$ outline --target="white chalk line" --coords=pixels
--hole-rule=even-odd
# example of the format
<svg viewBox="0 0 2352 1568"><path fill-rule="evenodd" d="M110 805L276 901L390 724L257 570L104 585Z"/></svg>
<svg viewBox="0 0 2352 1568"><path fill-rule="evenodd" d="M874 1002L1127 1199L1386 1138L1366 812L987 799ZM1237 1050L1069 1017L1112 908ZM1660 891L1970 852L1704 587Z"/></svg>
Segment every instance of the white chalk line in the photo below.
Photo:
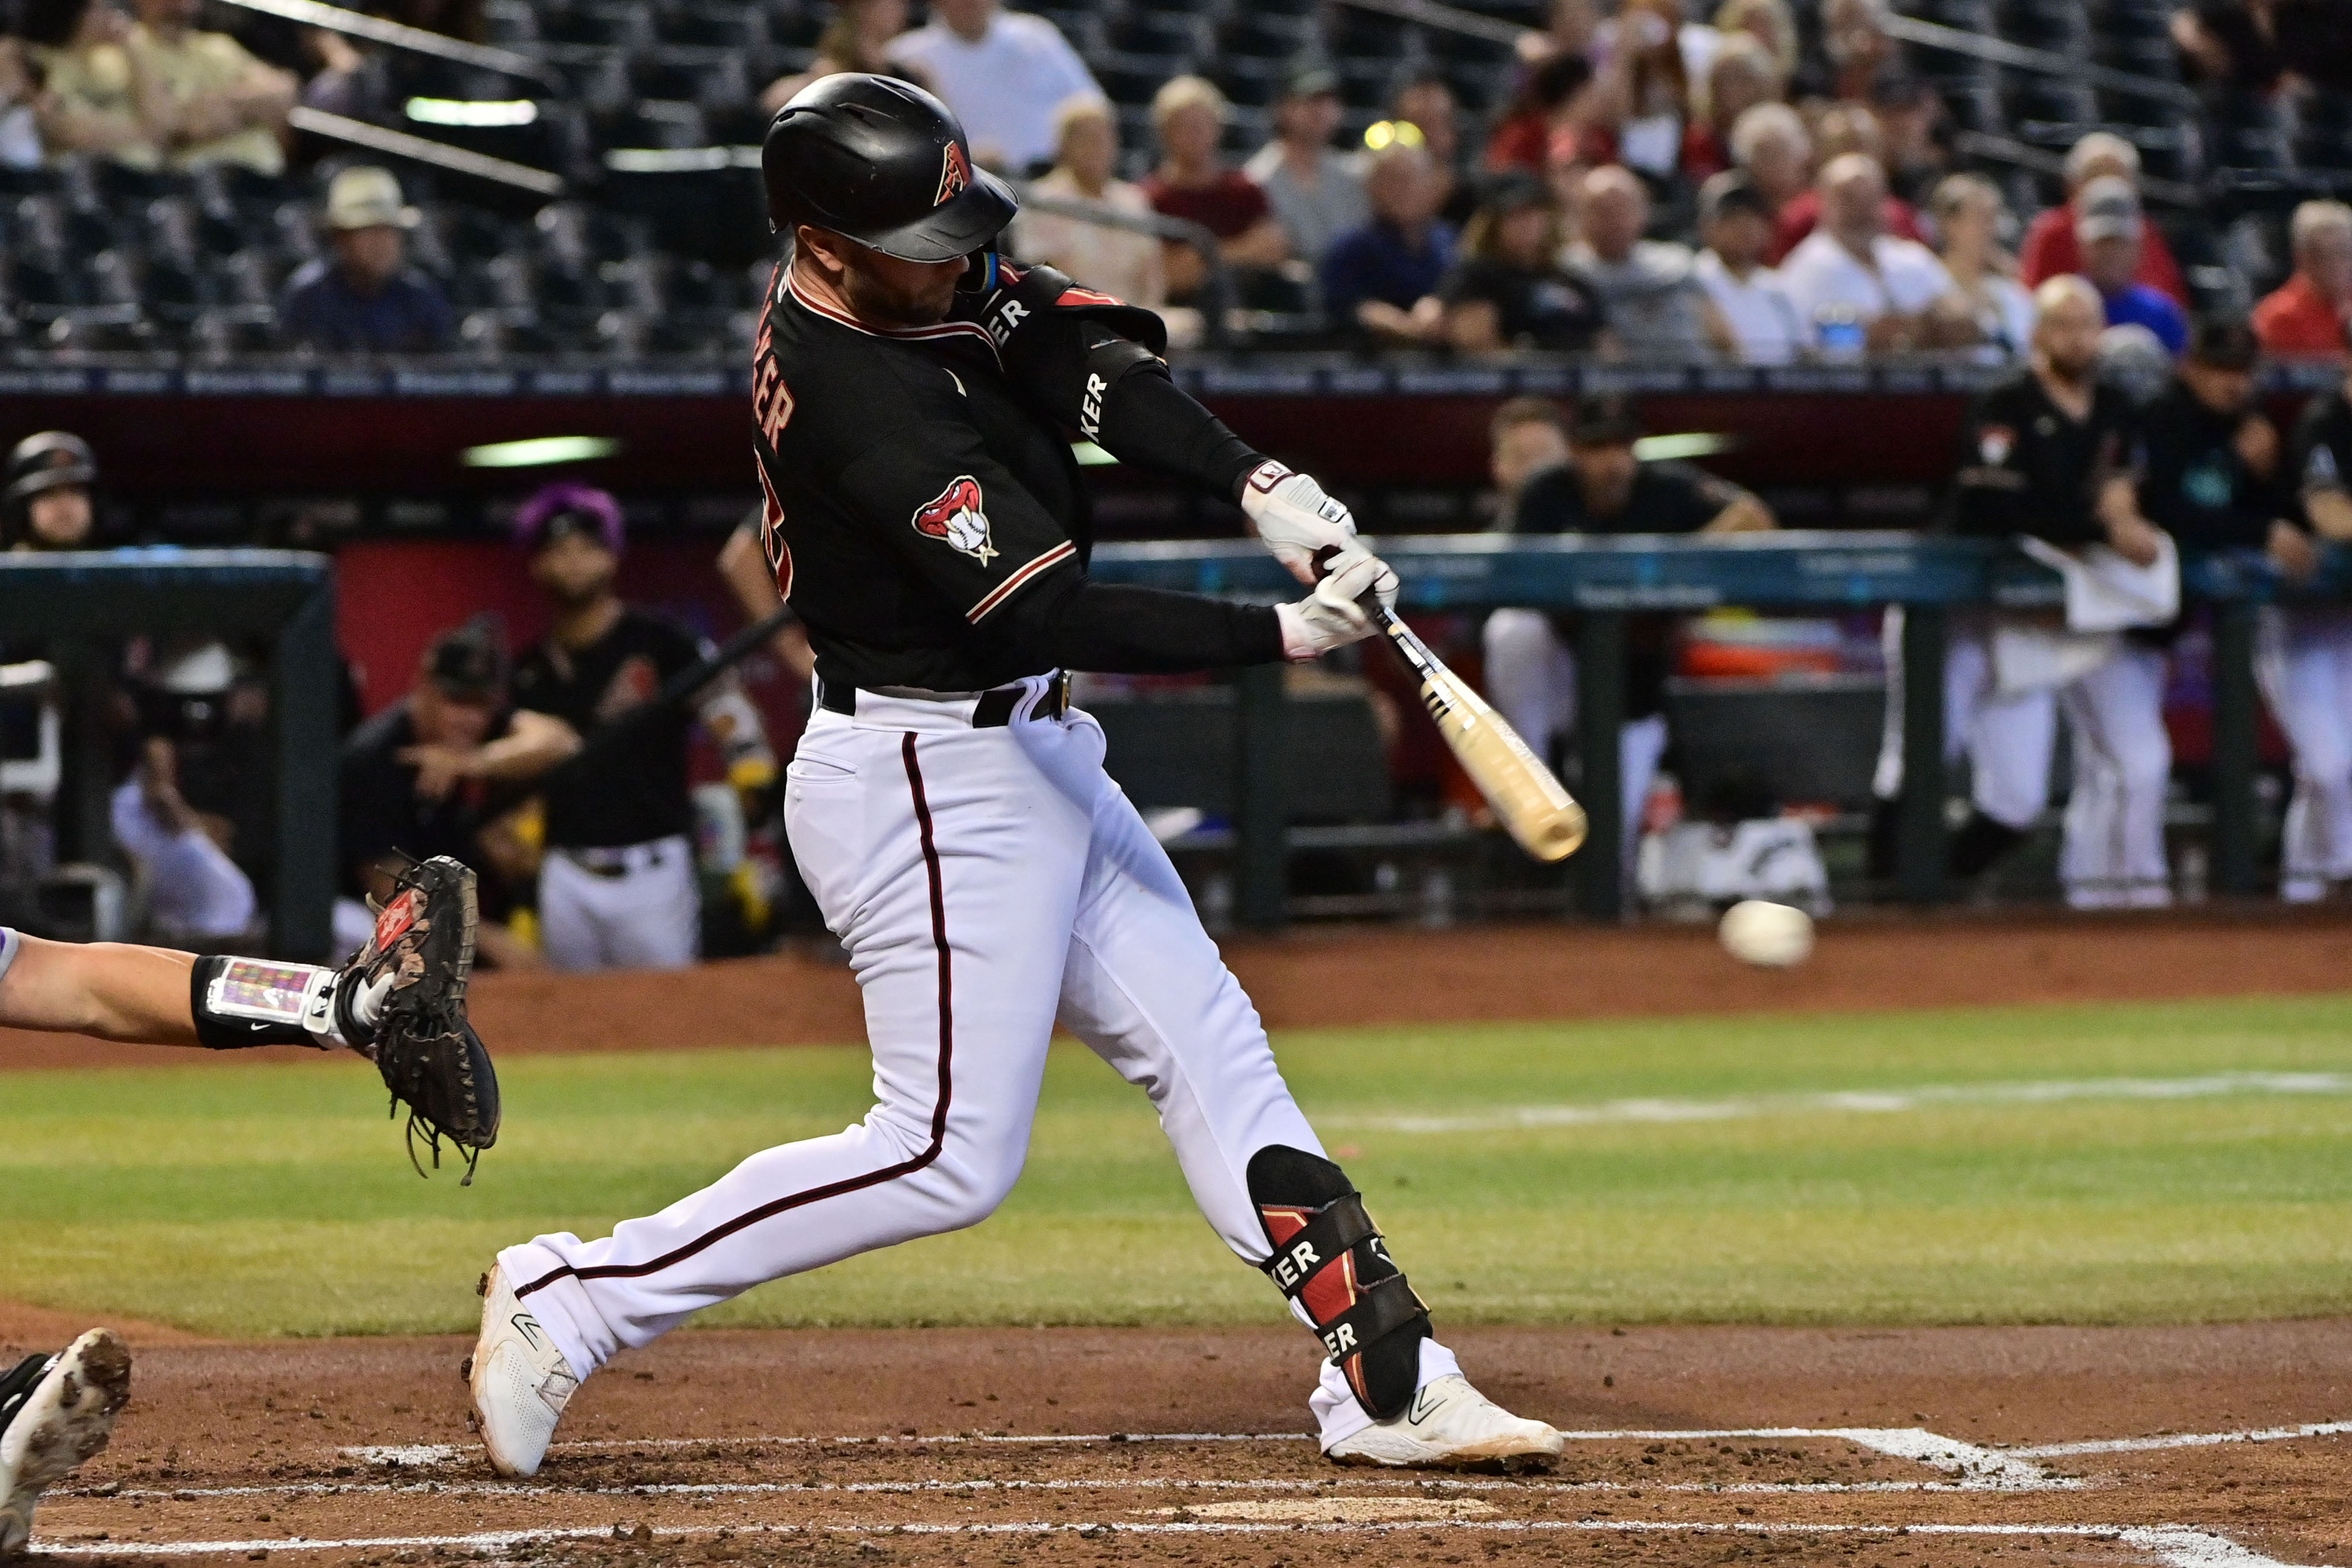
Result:
<svg viewBox="0 0 2352 1568"><path fill-rule="evenodd" d="M2352 1422L2326 1422L2225 1433L2179 1434L2005 1447L1997 1451L2012 1457L2032 1458L2187 1448L2247 1443L2260 1443L2352 1434Z"/></svg>
<svg viewBox="0 0 2352 1568"><path fill-rule="evenodd" d="M2352 1073L2244 1071L2173 1078L2117 1078L1933 1085L1885 1089L1699 1099L1636 1098L1578 1104L1501 1106L1441 1116L1325 1115L1321 1121L1336 1127L1425 1134L1619 1124L1667 1124L1815 1114L1887 1114L1954 1107L2048 1104L2098 1100L2170 1101L2234 1096L2352 1096Z"/></svg>
<svg viewBox="0 0 2352 1568"><path fill-rule="evenodd" d="M649 1529L655 1538L803 1536L1125 1536L1297 1533L1375 1535L1438 1530L1517 1534L1594 1533L1794 1536L1872 1536L2054 1537L2112 1542L2152 1553L2168 1568L2292 1568L2210 1532L2173 1525L2141 1526L1955 1523L1885 1524L1639 1521L1521 1521L1444 1517L1412 1521L1127 1521L799 1526L672 1525ZM622 1538L610 1527L577 1527L459 1534L329 1539L268 1538L194 1542L44 1541L38 1550L58 1556L129 1556L221 1555L257 1552L311 1552L418 1549L494 1550L530 1543Z"/></svg>

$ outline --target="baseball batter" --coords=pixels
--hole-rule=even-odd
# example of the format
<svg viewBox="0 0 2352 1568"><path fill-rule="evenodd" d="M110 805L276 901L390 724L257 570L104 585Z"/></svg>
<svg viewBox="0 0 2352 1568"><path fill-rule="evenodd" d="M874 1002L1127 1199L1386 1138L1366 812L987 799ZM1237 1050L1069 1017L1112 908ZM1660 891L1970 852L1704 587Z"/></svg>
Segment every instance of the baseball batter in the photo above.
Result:
<svg viewBox="0 0 2352 1568"><path fill-rule="evenodd" d="M0 1026L89 1036L128 1043L230 1049L280 1044L353 1049L371 1058L435 1144L446 1134L470 1156L495 1142L499 1121L498 1086L489 1059L465 1015L465 991L473 956L476 919L474 873L454 860L436 858L413 867L398 879L367 943L341 969L113 943L79 945L48 942L0 926ZM129 1394L131 1358L120 1338L96 1328L56 1355L36 1355L0 1373L0 1560L13 1556L27 1541L39 1494L103 1448Z"/></svg>
<svg viewBox="0 0 2352 1568"><path fill-rule="evenodd" d="M787 773L786 818L795 857L863 986L878 1103L843 1133L755 1153L711 1186L596 1241L554 1234L504 1250L483 1282L485 1315L469 1370L476 1417L498 1472L533 1475L577 1384L609 1359L760 1283L987 1217L1018 1178L1056 1018L1150 1096L1209 1223L1319 1334L1328 1356L1309 1400L1326 1454L1350 1462L1425 1466L1532 1459L1559 1451L1559 1434L1502 1411L1473 1390L1287 1089L1254 1010L1204 933L1172 866L1103 767L1102 730L1069 703L1064 670L1164 671L1310 658L1370 634L1361 595L1393 595L1395 580L1315 482L1255 453L1167 379L1156 316L984 252L1016 210L1010 189L971 166L963 132L937 99L898 81L845 73L812 84L778 113L763 150L772 220L795 245L772 288L755 355L754 405L769 557L817 653L817 711ZM1329 574L1301 602L1268 608L1090 582L1087 506L1068 443L1073 431L1136 463L1239 499L1261 537L1304 581L1326 550Z"/></svg>

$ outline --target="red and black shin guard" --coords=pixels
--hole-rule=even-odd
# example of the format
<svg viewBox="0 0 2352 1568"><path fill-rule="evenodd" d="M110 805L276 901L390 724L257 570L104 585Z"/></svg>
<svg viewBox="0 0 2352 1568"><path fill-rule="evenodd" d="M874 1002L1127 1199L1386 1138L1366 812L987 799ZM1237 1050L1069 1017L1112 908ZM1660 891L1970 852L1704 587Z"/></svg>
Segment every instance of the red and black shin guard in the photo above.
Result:
<svg viewBox="0 0 2352 1568"><path fill-rule="evenodd" d="M1421 1342L1433 1334L1429 1313L1390 1256L1359 1194L1336 1163L1297 1149L1271 1144L1252 1155L1245 1176L1274 1254L1261 1268L1292 1302L1305 1312L1366 1412L1377 1420L1391 1418L1407 1407L1418 1385Z"/></svg>

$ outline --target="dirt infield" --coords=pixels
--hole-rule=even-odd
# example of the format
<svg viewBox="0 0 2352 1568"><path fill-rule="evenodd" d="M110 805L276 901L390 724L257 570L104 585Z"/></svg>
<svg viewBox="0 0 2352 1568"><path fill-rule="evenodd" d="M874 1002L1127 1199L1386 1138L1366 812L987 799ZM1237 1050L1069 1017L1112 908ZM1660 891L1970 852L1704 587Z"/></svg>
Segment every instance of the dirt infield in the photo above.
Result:
<svg viewBox="0 0 2352 1568"><path fill-rule="evenodd" d="M2289 911L2256 906L2239 911L2118 916L1868 915L1825 922L1814 958L1792 972L1750 970L1724 956L1706 928L1543 923L1426 931L1389 927L1322 928L1225 942L1226 956L1271 1028L1776 1011L1830 1011L2324 992L2352 988L2352 910ZM474 985L473 1018L499 1054L833 1044L863 1038L857 987L844 966L803 955L782 955L706 964L685 974L484 973ZM155 1064L154 1050L0 1029L0 1068ZM316 1058L291 1048L260 1054L294 1061Z"/></svg>
<svg viewBox="0 0 2352 1568"><path fill-rule="evenodd" d="M1497 1396L1580 1434L1550 1474L1433 1479L1331 1468L1303 1436L1312 1343L1286 1331L1013 1330L687 1333L626 1356L587 1384L535 1483L494 1482L466 1432L457 1340L194 1346L140 1344L133 1403L113 1449L42 1509L36 1547L60 1559L412 1563L455 1557L618 1563L1184 1563L1580 1562L1695 1563L1770 1557L1915 1567L2005 1561L2251 1568L2352 1558L2352 1437L2306 1430L2352 1415L2352 1321L2189 1330L1479 1330L1458 1337L1465 1362Z"/></svg>

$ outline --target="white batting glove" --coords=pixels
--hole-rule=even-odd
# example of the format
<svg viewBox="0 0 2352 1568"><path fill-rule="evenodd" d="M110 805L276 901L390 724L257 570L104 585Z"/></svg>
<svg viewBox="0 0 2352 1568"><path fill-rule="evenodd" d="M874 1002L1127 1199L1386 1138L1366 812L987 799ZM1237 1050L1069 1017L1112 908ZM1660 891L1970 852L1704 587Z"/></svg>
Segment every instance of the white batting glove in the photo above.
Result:
<svg viewBox="0 0 2352 1568"><path fill-rule="evenodd" d="M1328 495L1313 478L1270 460L1261 464L1248 477L1239 501L1255 531L1281 563L1300 583L1312 584L1318 579L1315 560L1318 552L1331 547L1346 548L1356 542L1356 524L1347 507Z"/></svg>
<svg viewBox="0 0 2352 1568"><path fill-rule="evenodd" d="M1359 546L1350 546L1331 562L1331 568L1309 595L1297 603L1276 606L1286 658L1295 662L1309 661L1328 651L1366 638L1375 631L1373 619L1360 602L1369 592L1384 606L1393 606L1399 581L1386 563Z"/></svg>

